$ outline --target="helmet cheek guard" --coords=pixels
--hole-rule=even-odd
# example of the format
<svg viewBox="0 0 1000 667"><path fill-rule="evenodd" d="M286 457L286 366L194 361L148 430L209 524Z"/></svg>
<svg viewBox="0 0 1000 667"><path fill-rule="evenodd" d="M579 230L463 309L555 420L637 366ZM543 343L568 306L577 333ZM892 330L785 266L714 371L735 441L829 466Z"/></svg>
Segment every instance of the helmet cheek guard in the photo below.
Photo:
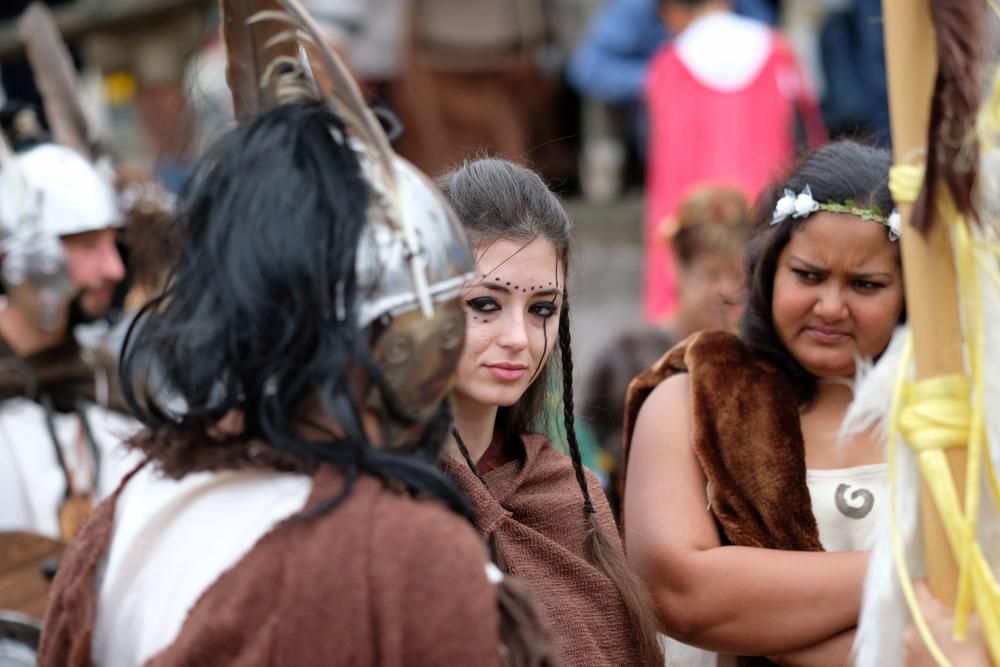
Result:
<svg viewBox="0 0 1000 667"><path fill-rule="evenodd" d="M376 201L370 212L372 223L362 238L357 260L358 292L360 299L359 325L371 329L373 357L392 397L371 396L367 405L376 410L384 424L396 423L391 438L386 434L384 442L408 442L397 429L415 430L433 416L454 385L455 375L464 344L465 320L461 295L465 284L474 277L475 265L471 247L458 218L429 180L406 161L396 157L398 207L415 233L418 243L417 257L411 257L409 248L396 229L386 225L385 208ZM427 281L424 302L431 305L429 314L422 305L419 282L413 278L415 263ZM387 400L394 402L396 410L388 409Z"/></svg>
<svg viewBox="0 0 1000 667"><path fill-rule="evenodd" d="M42 234L24 238L14 237L7 242L0 270L0 278L10 303L29 315L43 331L57 330L68 310L68 305L77 292L70 279L65 252L61 242L57 237Z"/></svg>

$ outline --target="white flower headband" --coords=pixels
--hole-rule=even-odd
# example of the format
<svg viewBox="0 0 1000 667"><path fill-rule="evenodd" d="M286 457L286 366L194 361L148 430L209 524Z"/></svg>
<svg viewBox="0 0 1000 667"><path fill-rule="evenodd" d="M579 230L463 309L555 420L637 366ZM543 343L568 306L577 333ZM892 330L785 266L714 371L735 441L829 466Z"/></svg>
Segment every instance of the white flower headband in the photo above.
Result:
<svg viewBox="0 0 1000 667"><path fill-rule="evenodd" d="M853 200L847 200L843 204L830 201L821 203L813 199L810 186L806 185L802 192L796 195L792 190L785 188L784 194L776 203L770 225L776 225L790 218L804 218L819 210L837 213L845 213L858 216L863 219L880 223L888 228L890 240L894 242L899 239L901 232L901 216L895 208L887 217L877 208L866 208L858 206Z"/></svg>

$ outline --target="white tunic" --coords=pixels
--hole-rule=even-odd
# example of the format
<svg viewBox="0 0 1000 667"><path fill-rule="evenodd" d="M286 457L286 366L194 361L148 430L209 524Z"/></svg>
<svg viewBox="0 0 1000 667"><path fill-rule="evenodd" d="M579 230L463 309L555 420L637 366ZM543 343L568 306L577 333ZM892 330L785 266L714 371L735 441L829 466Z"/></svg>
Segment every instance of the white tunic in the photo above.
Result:
<svg viewBox="0 0 1000 667"><path fill-rule="evenodd" d="M0 402L0 531L23 531L36 533L56 539L60 538L58 512L66 491L66 478L56 456L55 446L47 425L44 407L24 397ZM87 404L84 410L100 455L100 468L98 489L89 489L93 468L91 450L80 437L81 421L76 413L53 414L53 425L64 460L73 475L77 491L92 491L95 502L114 491L122 477L141 460L137 454L128 452L123 445L124 440L135 433L140 426L135 420L93 404Z"/></svg>
<svg viewBox="0 0 1000 667"><path fill-rule="evenodd" d="M831 552L854 551L868 551L873 547L878 512L875 511L888 496L887 464L881 463L842 469L807 470L807 479L813 512L818 524L820 540L825 550Z"/></svg>
<svg viewBox="0 0 1000 667"><path fill-rule="evenodd" d="M807 484L810 494L813 513L816 518L821 542L825 550L830 552L871 550L875 537L876 517L875 507L888 497L887 478L887 464L882 463L842 469L807 469ZM673 667L726 667L737 665L735 656L720 654L687 645L663 636L667 663Z"/></svg>
<svg viewBox="0 0 1000 667"><path fill-rule="evenodd" d="M117 502L112 542L98 574L98 599L91 655L95 665L142 665L173 642L189 612L205 590L224 572L236 564L274 525L302 508L313 485L310 476L266 471L231 471L189 474L179 481L163 477L149 464L132 478Z"/></svg>

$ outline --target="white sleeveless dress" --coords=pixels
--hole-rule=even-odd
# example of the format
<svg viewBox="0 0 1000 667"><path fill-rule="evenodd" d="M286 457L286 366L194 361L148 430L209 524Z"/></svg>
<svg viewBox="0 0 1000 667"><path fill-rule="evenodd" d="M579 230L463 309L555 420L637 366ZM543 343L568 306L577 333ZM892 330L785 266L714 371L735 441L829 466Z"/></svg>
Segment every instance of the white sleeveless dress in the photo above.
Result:
<svg viewBox="0 0 1000 667"><path fill-rule="evenodd" d="M825 550L831 552L870 550L874 542L877 506L888 497L887 464L882 463L841 469L807 469L807 484L811 498L813 512L817 522L820 540ZM668 637L661 635L668 665L675 667L735 667L737 657L713 652L687 645Z"/></svg>

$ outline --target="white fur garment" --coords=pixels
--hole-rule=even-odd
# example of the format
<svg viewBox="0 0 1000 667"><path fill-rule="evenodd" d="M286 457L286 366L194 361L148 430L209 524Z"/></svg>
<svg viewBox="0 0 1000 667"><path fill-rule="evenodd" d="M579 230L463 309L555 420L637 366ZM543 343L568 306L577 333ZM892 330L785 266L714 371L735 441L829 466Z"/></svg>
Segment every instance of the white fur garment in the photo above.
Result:
<svg viewBox="0 0 1000 667"><path fill-rule="evenodd" d="M892 552L889 505L883 503L876 538L866 578L862 610L855 646L855 664L859 667L894 667L903 665L902 633L911 623L910 614L902 594ZM842 433L856 433L874 427L884 444L890 408L908 329L902 327L897 331L889 348L874 367L860 365L854 401L844 421ZM980 270L985 326L985 350L986 388L985 409L990 455L996 468L1000 470L1000 374L994 369L1000 369L1000 289ZM924 572L922 541L918 517L920 483L915 454L900 440L896 452L898 529L902 535L909 572L912 577L921 577ZM1000 559L1000 516L986 482L984 471L979 528L980 543L995 573Z"/></svg>

